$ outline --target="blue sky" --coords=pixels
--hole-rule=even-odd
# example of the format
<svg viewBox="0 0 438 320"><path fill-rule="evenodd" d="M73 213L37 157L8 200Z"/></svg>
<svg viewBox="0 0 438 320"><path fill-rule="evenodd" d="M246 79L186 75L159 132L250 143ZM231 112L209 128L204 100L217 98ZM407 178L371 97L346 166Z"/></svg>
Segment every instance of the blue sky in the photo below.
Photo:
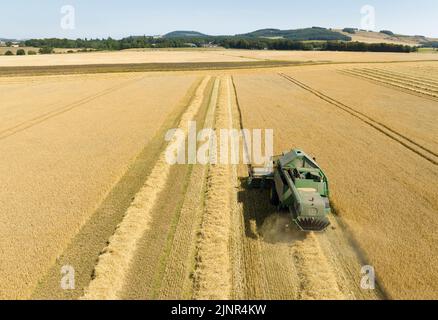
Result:
<svg viewBox="0 0 438 320"><path fill-rule="evenodd" d="M127 0L14 0L0 3L0 38L62 37L73 38L82 37L109 37L118 38L129 35L156 35L175 30L195 30L210 34L229 34L242 33L268 27L286 29L314 26L331 27L360 27L362 17L360 11L363 5L372 5L376 9L376 30L388 29L398 33L415 34L438 37L438 0L432 0L292 0L273 0L269 1L249 0L222 0L218 1L200 0L183 1L169 0L151 1ZM73 5L75 9L75 30L63 30L60 25L61 9L63 5Z"/></svg>

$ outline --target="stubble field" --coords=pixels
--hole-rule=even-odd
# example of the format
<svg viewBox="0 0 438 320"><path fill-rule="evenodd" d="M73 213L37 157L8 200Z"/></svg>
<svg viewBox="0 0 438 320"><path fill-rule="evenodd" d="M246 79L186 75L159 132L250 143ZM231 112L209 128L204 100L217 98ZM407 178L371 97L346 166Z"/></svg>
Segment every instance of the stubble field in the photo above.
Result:
<svg viewBox="0 0 438 320"><path fill-rule="evenodd" d="M363 54L365 61L387 58L385 63L353 63L222 71L162 72L34 77L0 77L0 168L2 179L0 198L1 239L0 284L1 298L125 299L333 299L438 298L437 257L438 197L435 190L438 159L438 66L436 62L416 62L392 63L395 55L376 56ZM334 213L331 217L332 227L322 234L302 234L292 225L288 217L269 204L267 191L246 188L247 165L169 165L164 158L167 143L163 137L168 128L180 128L186 133L188 120L196 120L199 128L247 128L274 129L274 148L276 153L298 147L315 156L329 177ZM67 264L76 269L76 290L63 290L60 285L60 270ZM376 270L377 284L375 291L361 288L361 267L371 264ZM266 53L241 51L238 56L259 58Z"/></svg>

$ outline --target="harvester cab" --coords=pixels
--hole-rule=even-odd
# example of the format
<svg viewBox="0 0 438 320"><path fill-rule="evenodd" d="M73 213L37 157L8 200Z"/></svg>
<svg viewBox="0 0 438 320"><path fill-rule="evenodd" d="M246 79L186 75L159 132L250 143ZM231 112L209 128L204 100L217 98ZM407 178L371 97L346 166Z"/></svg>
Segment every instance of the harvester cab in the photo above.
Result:
<svg viewBox="0 0 438 320"><path fill-rule="evenodd" d="M273 157L268 165L264 167L258 167L250 166L249 173L249 186L253 188L270 188L270 200L272 204L282 208L288 209L295 224L303 231L324 231L330 224L328 215L331 211L329 200L329 194L328 179L316 162L316 161L300 150L295 149L278 156Z"/></svg>

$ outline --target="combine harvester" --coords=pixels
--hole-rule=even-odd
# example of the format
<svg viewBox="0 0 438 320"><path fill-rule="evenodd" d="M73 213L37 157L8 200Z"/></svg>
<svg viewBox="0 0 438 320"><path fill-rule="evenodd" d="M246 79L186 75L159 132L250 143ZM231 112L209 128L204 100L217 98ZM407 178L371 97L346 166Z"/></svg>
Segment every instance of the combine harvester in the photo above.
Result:
<svg viewBox="0 0 438 320"><path fill-rule="evenodd" d="M329 194L328 181L326 176L315 161L303 152L295 149L289 152L285 152L280 156L275 156L268 167L258 167L250 166L249 173L249 186L259 188L270 187L270 201L280 209L288 209L292 216L293 221L301 230L306 232L315 231L320 232L325 230L330 224L328 216L331 210L329 200Z"/></svg>

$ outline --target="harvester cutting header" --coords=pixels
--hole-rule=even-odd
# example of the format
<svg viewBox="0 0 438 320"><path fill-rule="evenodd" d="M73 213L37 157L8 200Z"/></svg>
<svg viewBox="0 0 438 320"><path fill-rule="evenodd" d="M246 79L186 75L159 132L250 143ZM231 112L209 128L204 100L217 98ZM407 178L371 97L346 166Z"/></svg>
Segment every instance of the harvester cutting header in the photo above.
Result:
<svg viewBox="0 0 438 320"><path fill-rule="evenodd" d="M278 156L273 157L267 167L257 167L251 166L249 170L249 187L270 187L270 201L280 209L284 208L289 210L293 220L302 231L324 231L330 224L328 217L330 211L328 179L316 162L316 161L300 150L295 149Z"/></svg>

